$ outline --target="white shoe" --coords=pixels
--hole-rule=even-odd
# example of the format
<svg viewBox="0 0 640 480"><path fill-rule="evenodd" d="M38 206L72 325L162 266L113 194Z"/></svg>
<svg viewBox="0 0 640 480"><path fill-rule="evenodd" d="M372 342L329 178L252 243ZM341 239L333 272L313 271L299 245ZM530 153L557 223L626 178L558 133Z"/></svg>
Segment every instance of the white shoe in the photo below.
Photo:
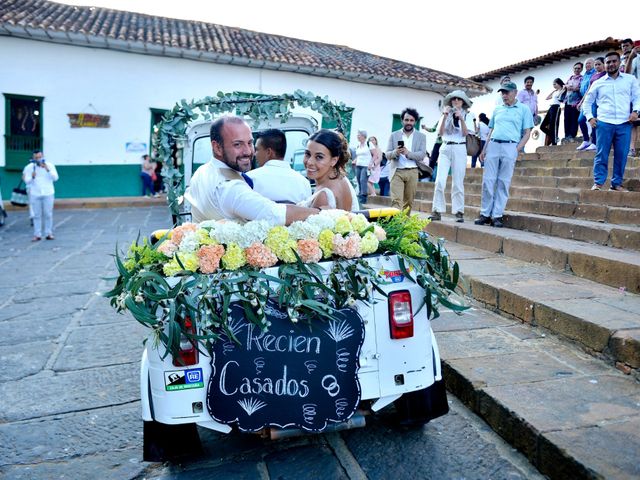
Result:
<svg viewBox="0 0 640 480"><path fill-rule="evenodd" d="M593 151L597 150L597 149L596 145L591 143L590 145L583 150L588 151Z"/></svg>
<svg viewBox="0 0 640 480"><path fill-rule="evenodd" d="M576 148L576 150L583 150L587 148L590 144L590 142L583 141L581 145Z"/></svg>

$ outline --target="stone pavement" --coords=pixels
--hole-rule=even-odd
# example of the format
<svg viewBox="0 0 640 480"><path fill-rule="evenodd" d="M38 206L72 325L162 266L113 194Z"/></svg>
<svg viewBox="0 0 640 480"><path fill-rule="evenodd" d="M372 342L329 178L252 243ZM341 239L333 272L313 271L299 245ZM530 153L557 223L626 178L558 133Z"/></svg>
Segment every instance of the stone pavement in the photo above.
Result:
<svg viewBox="0 0 640 480"><path fill-rule="evenodd" d="M168 225L169 217L165 206L156 208L60 209L55 211L56 240L32 243L26 210L10 212L9 223L0 230L0 355L0 478L34 480L59 478L115 480L151 478L192 480L204 478L361 479L422 479L445 478L525 480L542 478L529 463L451 395L451 412L420 429L406 430L395 427L391 411L367 419L367 428L272 442L249 435L223 435L201 429L205 455L179 464L142 463L142 422L140 418L139 363L145 331L129 315L118 315L97 292L106 290L112 282L102 279L114 273L112 254L117 242L124 250L136 236ZM443 331L441 343L446 350L447 340Z"/></svg>

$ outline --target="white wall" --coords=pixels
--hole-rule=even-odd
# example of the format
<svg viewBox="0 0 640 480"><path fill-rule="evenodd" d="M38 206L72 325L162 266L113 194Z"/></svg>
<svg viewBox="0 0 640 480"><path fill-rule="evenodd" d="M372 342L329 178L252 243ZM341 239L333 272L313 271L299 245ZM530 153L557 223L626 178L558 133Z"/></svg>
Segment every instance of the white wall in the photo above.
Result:
<svg viewBox="0 0 640 480"><path fill-rule="evenodd" d="M538 97L538 105L540 114L543 119L551 102L545 99L553 90L553 79L559 78L566 82L573 73L573 65L579 61L584 63L586 59L605 55L608 51L601 51L579 57L575 57L548 65L531 69L510 75L511 79L520 89L524 89L524 78L529 75L535 76L534 90L540 90ZM482 111L490 118L500 96L498 92L500 78L482 83L492 89L492 93L472 99L474 103L472 110L478 116ZM526 152L534 152L538 146L544 145L545 136L541 131L538 140L530 139L525 148ZM563 114L560 121L559 137L564 138ZM539 130L539 126L534 129Z"/></svg>
<svg viewBox="0 0 640 480"><path fill-rule="evenodd" d="M181 99L199 99L219 92L240 91L273 94L290 93L299 88L355 107L352 126L354 141L356 129L366 129L370 135L377 135L384 149L391 131L392 115L409 106L416 107L429 126L437 120L440 94L399 87L387 87L291 73L215 64L196 61L58 44L0 36L0 64L4 66L0 79L0 93L43 96L43 134L45 155L58 165L138 164L140 154L125 154L125 142L134 141L149 142L150 108L170 108ZM70 128L67 113L95 113L90 104L102 115L110 115L110 129ZM5 132L5 115L0 115L0 131ZM5 165L4 148L0 148L0 167Z"/></svg>

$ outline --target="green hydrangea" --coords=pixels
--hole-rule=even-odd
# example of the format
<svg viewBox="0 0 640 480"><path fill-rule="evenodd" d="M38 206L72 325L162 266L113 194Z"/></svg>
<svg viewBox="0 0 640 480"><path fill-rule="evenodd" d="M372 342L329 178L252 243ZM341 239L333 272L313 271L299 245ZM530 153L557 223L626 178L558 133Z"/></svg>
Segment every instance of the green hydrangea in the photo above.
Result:
<svg viewBox="0 0 640 480"><path fill-rule="evenodd" d="M357 214L352 217L351 222L352 227L359 233L361 233L368 228L370 224L369 223L365 216L361 214Z"/></svg>
<svg viewBox="0 0 640 480"><path fill-rule="evenodd" d="M362 237L361 241L360 246L362 254L368 254L375 253L377 250L379 245L379 241L373 232L368 232Z"/></svg>
<svg viewBox="0 0 640 480"><path fill-rule="evenodd" d="M139 245L135 243L131 245L127 254L127 259L124 263L125 269L130 272L134 270L146 267L150 265L161 263L166 259L165 255L152 248L145 237L142 244ZM138 260L136 260L136 255L138 256Z"/></svg>
<svg viewBox="0 0 640 480"><path fill-rule="evenodd" d="M165 276L169 277L174 276L178 273L183 270L182 268L174 258L168 262L163 266L163 272Z"/></svg>
<svg viewBox="0 0 640 480"><path fill-rule="evenodd" d="M270 229L264 242L265 245L275 252L278 246L286 243L290 239L289 232L287 228L283 226L278 226Z"/></svg>
<svg viewBox="0 0 640 480"><path fill-rule="evenodd" d="M199 245L214 245L218 244L218 242L210 236L209 230L203 229L199 229L197 230L196 231L196 237L198 241Z"/></svg>
<svg viewBox="0 0 640 480"><path fill-rule="evenodd" d="M318 238L319 243L323 253L323 258L330 258L333 254L333 240L334 234L333 230L325 229L321 231L321 232Z"/></svg>
<svg viewBox="0 0 640 480"><path fill-rule="evenodd" d="M224 268L228 270L236 270L246 264L246 257L243 249L236 243L227 243L225 254L223 255L221 260Z"/></svg>
<svg viewBox="0 0 640 480"><path fill-rule="evenodd" d="M350 233L353 229L352 225L348 217L345 215L336 219L335 227L334 228L336 233L345 234Z"/></svg>
<svg viewBox="0 0 640 480"><path fill-rule="evenodd" d="M276 247L271 249L278 258L278 259L286 263L295 263L297 259L294 252L296 251L297 247L297 243L294 239L290 239L285 242L276 246Z"/></svg>

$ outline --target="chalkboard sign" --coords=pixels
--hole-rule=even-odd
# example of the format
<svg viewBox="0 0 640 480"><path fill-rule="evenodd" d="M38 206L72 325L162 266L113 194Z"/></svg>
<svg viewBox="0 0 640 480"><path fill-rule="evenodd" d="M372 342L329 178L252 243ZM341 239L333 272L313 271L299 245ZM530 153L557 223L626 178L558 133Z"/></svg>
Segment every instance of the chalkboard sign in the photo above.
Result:
<svg viewBox="0 0 640 480"><path fill-rule="evenodd" d="M212 372L207 389L207 407L210 414L216 421L227 424L237 423L239 430L253 432L268 426L286 427L295 426L310 431L322 431L328 423L345 421L354 414L360 399L360 387L357 376L360 350L364 339L364 326L361 316L353 309L343 309L330 321L315 320L312 324L291 322L286 312L278 309L276 304L270 302L265 309L270 326L267 332L245 320L242 308L237 304L233 305L228 325L239 343L225 336L215 342L212 354Z"/></svg>

